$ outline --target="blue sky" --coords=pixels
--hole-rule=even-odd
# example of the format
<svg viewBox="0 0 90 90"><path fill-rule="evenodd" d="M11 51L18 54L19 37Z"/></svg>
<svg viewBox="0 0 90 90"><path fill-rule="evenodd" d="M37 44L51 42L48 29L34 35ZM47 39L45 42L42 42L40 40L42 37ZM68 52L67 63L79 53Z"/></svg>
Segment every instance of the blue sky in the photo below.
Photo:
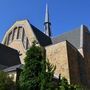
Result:
<svg viewBox="0 0 90 90"><path fill-rule="evenodd" d="M51 27L52 32L53 36L56 36L61 34L65 32L67 32L80 27L81 24L85 24L86 26L90 27L90 0L0 0L0 41L2 41L4 35L7 30L13 25L16 20L19 20L28 19L30 22L31 23L42 31L44 30L43 27L45 12L45 7L46 3L48 3L50 16L50 20L52 24Z"/></svg>

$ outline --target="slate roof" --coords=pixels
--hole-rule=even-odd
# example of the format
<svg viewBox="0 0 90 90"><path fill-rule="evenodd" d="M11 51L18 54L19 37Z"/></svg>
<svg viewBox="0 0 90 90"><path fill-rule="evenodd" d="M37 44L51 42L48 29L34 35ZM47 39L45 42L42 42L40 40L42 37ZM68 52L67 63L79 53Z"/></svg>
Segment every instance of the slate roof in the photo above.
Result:
<svg viewBox="0 0 90 90"><path fill-rule="evenodd" d="M81 47L80 46L80 29L75 29L77 30L74 30L70 32L65 33L59 36L52 38L52 43L55 44L60 42L68 40L67 41L69 42L77 48Z"/></svg>
<svg viewBox="0 0 90 90"><path fill-rule="evenodd" d="M42 32L37 28L31 24L30 24L37 39L39 41L40 45L45 46L52 44L51 38L47 36L47 35Z"/></svg>
<svg viewBox="0 0 90 90"><path fill-rule="evenodd" d="M23 64L17 64L19 65L15 65L11 67L9 67L3 70L4 72L8 72L15 71L18 69L22 69L23 68Z"/></svg>
<svg viewBox="0 0 90 90"><path fill-rule="evenodd" d="M0 64L0 70L2 70L8 67Z"/></svg>
<svg viewBox="0 0 90 90"><path fill-rule="evenodd" d="M9 67L12 66L19 64L21 64L18 51L9 47L6 46L2 44L0 44L0 64L3 66Z"/></svg>

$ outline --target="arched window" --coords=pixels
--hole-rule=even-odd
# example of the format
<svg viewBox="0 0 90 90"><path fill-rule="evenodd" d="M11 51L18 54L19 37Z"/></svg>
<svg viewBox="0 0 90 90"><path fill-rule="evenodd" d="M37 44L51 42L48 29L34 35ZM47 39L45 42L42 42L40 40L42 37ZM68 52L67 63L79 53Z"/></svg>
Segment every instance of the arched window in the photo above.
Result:
<svg viewBox="0 0 90 90"><path fill-rule="evenodd" d="M22 42L24 42L25 32L23 27L22 34Z"/></svg>
<svg viewBox="0 0 90 90"><path fill-rule="evenodd" d="M29 44L28 38L26 38L26 49L28 49L30 47Z"/></svg>
<svg viewBox="0 0 90 90"><path fill-rule="evenodd" d="M30 46L29 41L24 32L23 42L22 40L24 48L27 50Z"/></svg>
<svg viewBox="0 0 90 90"><path fill-rule="evenodd" d="M17 33L18 29L19 28L15 27L13 33L14 36L13 37L14 40L17 39Z"/></svg>
<svg viewBox="0 0 90 90"><path fill-rule="evenodd" d="M22 27L18 27L17 38L18 39L22 39L23 28Z"/></svg>
<svg viewBox="0 0 90 90"><path fill-rule="evenodd" d="M12 39L12 33L11 31L8 35L8 44L11 43Z"/></svg>

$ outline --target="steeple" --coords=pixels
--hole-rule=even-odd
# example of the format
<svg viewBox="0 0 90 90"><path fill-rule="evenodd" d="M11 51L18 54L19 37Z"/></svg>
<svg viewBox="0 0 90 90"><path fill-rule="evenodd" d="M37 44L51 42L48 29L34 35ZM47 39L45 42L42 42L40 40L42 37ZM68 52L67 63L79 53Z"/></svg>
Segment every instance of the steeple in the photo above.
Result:
<svg viewBox="0 0 90 90"><path fill-rule="evenodd" d="M51 24L49 20L49 14L48 5L46 3L46 8L45 19L44 26L45 34L50 37L51 37L51 33L50 26Z"/></svg>

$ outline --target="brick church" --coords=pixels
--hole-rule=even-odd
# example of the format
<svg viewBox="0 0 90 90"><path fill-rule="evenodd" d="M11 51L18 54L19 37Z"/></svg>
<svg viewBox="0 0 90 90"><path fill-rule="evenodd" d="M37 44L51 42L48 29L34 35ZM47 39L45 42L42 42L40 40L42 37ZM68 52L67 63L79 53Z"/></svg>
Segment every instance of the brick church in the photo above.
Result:
<svg viewBox="0 0 90 90"><path fill-rule="evenodd" d="M48 7L46 4L46 9L44 27L44 33L36 27L29 22L28 20L16 21L9 30L8 29L2 41L2 44L0 44L0 70L7 72L14 77L14 80L18 79L17 78L17 72L18 68L22 68L22 67L24 63L25 54L27 50L31 46L33 41L35 40L39 42L37 43L41 46L45 47L46 51L46 56L52 64L56 65L55 76L57 79L60 73L62 77L65 77L71 83L76 84L80 84L90 86L90 32L86 26L85 25L81 25L80 28L78 28L69 32L63 34L56 37L52 37L50 26L51 24L49 20L49 14Z"/></svg>

